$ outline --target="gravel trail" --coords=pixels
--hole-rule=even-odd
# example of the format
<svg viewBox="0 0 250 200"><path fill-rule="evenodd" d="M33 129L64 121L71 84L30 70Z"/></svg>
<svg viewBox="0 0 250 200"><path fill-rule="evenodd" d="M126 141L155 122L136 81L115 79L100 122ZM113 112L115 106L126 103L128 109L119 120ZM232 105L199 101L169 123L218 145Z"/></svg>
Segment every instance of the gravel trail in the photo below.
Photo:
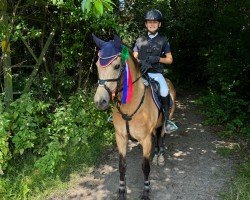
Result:
<svg viewBox="0 0 250 200"><path fill-rule="evenodd" d="M181 128L175 133L166 137L165 142L166 151L165 155L166 159L166 163L163 167L151 165L151 171L150 178L152 191L150 196L151 200L218 200L220 192L224 190L232 174L232 160L216 154L216 147L227 143L217 138L210 127L202 125L203 118L198 114L196 106L194 104L195 95L184 95L177 100L177 107L174 120L178 122ZM72 200L111 200L116 199L116 195L119 184L118 155L115 146L114 149L109 151L101 165L91 171L87 176L75 178L73 187L62 194L48 198L55 200L59 199ZM143 174L141 169L142 155L142 150L140 146L134 142L129 143L127 158L127 171L126 175L127 185L127 196L128 200L138 200L143 188Z"/></svg>

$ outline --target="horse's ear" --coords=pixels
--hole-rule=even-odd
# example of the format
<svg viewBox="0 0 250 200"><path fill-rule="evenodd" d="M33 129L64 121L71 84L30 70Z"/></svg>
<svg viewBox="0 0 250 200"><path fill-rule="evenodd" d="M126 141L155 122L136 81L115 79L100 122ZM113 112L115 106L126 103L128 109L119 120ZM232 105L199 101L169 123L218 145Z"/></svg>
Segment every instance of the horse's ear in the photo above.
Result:
<svg viewBox="0 0 250 200"><path fill-rule="evenodd" d="M116 48L120 49L121 47L121 38L119 36L115 35L114 36L114 44Z"/></svg>
<svg viewBox="0 0 250 200"><path fill-rule="evenodd" d="M92 35L93 39L96 45L101 49L102 47L106 42L98 38L93 34Z"/></svg>

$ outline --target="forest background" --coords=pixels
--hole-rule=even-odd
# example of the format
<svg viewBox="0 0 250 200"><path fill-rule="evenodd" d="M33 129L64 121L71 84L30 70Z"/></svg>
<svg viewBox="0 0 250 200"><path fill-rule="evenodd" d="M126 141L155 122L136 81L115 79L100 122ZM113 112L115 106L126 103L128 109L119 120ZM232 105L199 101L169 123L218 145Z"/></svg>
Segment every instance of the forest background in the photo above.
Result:
<svg viewBox="0 0 250 200"><path fill-rule="evenodd" d="M69 178L70 173L86 169L90 166L96 164L103 150L114 143L114 139L112 125L106 122L110 111L100 112L95 109L93 103L93 93L97 79L97 73L95 65L98 50L92 40L92 32L104 40L113 39L114 34L119 35L125 44L132 49L137 37L145 33L144 18L146 11L153 8L161 10L164 16L164 20L160 31L168 37L174 59L174 63L166 69L165 73L172 81L176 87L178 92L199 92L200 99L196 99L201 111L206 117L204 123L215 126L219 136L239 141L240 147L237 152L242 158L241 173L243 177L250 177L249 156L245 153L249 146L250 131L249 122L249 71L250 51L249 14L250 2L246 0L161 0L152 1L146 0L139 1L131 0L121 1L101 0L0 0L0 38L2 49L1 54L0 73L0 196L4 199L30 199L44 196L63 182Z"/></svg>

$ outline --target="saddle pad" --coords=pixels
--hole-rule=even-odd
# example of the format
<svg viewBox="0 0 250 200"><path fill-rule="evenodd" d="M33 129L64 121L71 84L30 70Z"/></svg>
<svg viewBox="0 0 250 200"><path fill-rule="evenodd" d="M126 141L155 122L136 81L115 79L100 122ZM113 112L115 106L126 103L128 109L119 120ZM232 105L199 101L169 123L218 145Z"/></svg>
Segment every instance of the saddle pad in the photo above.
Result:
<svg viewBox="0 0 250 200"><path fill-rule="evenodd" d="M159 110L161 110L162 105L159 91L159 85L155 80L151 79L149 79L149 81L145 79L143 79L145 87L146 86L150 86L151 90L152 97L154 101L154 102ZM172 98L170 98L170 109L172 106Z"/></svg>
<svg viewBox="0 0 250 200"><path fill-rule="evenodd" d="M158 109L161 110L162 102L161 104L160 95L159 97L158 93L157 85L155 86L152 85L157 83L150 83L152 97Z"/></svg>

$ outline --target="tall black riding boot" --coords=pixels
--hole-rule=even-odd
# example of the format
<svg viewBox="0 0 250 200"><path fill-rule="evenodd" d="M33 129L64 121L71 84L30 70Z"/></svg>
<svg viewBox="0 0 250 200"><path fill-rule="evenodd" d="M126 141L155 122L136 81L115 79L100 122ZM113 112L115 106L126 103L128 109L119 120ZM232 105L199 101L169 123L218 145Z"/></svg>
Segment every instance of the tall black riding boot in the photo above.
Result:
<svg viewBox="0 0 250 200"><path fill-rule="evenodd" d="M163 124L165 132L167 132L167 126L169 118L169 114L170 102L170 96L169 94L165 97L161 97L162 104L162 108L164 120L163 122L164 122Z"/></svg>

